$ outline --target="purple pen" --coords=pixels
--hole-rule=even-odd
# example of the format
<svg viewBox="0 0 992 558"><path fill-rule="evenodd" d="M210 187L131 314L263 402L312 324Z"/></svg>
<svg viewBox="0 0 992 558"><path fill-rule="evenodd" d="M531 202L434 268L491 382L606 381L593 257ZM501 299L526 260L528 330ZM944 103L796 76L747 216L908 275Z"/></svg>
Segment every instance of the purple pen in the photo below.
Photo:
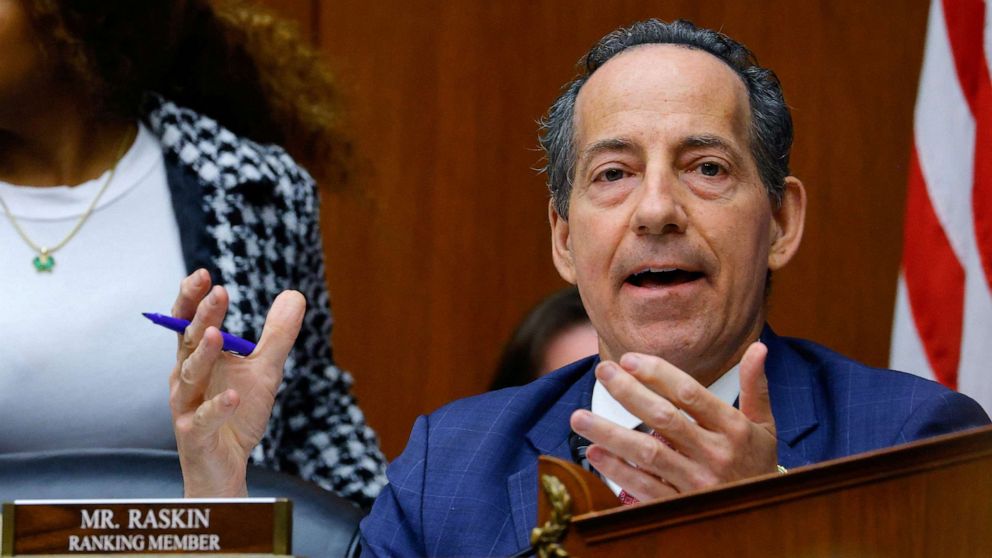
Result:
<svg viewBox="0 0 992 558"><path fill-rule="evenodd" d="M246 356L252 353L256 346L254 343L225 332L221 331L223 342L222 350ZM161 326L181 334L184 333L191 321L155 313L142 313L142 315L154 323Z"/></svg>

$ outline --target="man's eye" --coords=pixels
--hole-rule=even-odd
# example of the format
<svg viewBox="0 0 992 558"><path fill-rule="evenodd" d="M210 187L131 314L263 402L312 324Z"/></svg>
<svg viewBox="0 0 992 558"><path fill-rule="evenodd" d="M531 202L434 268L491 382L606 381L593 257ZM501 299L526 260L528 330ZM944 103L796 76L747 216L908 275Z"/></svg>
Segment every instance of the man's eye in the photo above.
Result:
<svg viewBox="0 0 992 558"><path fill-rule="evenodd" d="M626 173L622 170L617 168L612 168L604 171L599 174L599 179L610 182L616 181L620 180L624 178Z"/></svg>
<svg viewBox="0 0 992 558"><path fill-rule="evenodd" d="M715 163L709 162L705 162L699 165L699 171L702 175L707 176L713 177L717 176L721 173L722 167Z"/></svg>

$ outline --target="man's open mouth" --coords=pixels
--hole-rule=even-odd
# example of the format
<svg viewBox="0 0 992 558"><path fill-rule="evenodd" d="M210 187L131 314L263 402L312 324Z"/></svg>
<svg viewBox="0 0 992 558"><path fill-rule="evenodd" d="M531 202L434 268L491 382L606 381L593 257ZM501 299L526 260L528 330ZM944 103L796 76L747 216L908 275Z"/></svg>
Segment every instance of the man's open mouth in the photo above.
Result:
<svg viewBox="0 0 992 558"><path fill-rule="evenodd" d="M626 280L626 282L638 287L650 288L657 287L665 287L678 285L690 282L704 277L703 273L695 271L688 271L676 268L653 269L653 268L630 275Z"/></svg>

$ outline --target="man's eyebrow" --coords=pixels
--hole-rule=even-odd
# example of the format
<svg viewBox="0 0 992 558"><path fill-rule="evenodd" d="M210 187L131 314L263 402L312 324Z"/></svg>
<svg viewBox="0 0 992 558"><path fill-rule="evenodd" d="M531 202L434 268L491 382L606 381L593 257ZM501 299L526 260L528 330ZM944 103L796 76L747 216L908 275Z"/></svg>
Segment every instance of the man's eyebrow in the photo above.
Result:
<svg viewBox="0 0 992 558"><path fill-rule="evenodd" d="M734 163L740 163L742 155L734 144L718 136L710 135L693 135L685 138L681 143L682 150L694 148L715 148L723 152L731 158Z"/></svg>
<svg viewBox="0 0 992 558"><path fill-rule="evenodd" d="M631 152L636 149L633 142L624 138L610 138L595 142L583 149L578 160L580 166L584 164L595 155L606 152Z"/></svg>

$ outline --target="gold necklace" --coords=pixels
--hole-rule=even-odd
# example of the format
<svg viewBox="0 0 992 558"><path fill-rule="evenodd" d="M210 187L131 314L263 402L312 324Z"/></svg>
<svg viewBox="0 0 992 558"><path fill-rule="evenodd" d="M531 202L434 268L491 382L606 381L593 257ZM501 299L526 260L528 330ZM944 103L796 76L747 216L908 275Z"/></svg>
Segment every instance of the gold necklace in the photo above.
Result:
<svg viewBox="0 0 992 558"><path fill-rule="evenodd" d="M122 139L116 153L114 162L106 179L93 200L68 233L61 241L50 247L40 246L29 237L15 218L4 200L0 196L0 205L18 234L37 255L31 261L38 272L51 272L55 264L52 254L63 247L72 239L89 217L100 199L112 181L118 164L123 156L130 134L130 129Z"/></svg>

